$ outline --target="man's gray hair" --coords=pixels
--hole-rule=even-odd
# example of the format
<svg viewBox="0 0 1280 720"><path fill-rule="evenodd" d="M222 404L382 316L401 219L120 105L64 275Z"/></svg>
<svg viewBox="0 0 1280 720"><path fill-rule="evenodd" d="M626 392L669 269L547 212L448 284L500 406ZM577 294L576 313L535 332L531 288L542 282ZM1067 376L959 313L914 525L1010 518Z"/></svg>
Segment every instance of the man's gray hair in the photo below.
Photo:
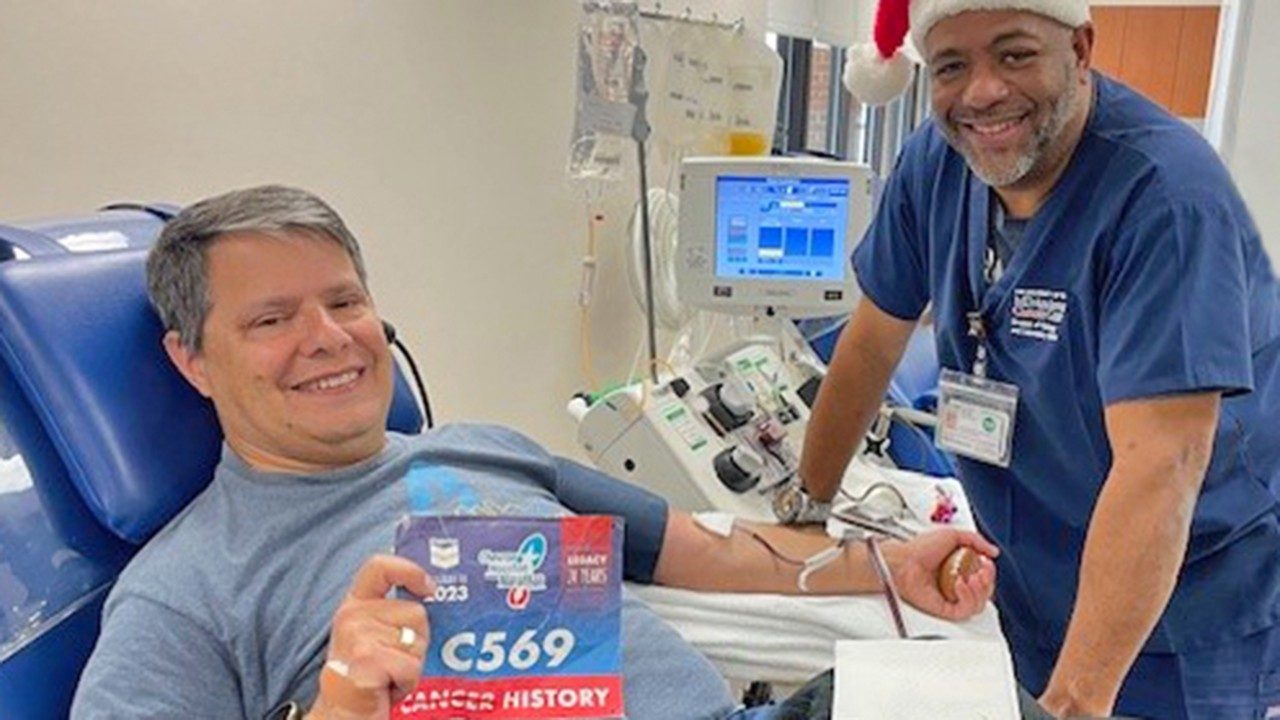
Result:
<svg viewBox="0 0 1280 720"><path fill-rule="evenodd" d="M149 297L166 330L176 330L184 347L195 352L201 348L203 326L211 305L208 286L207 250L219 236L229 233L253 232L274 235L300 232L336 242L347 252L362 284L367 285L365 269L358 242L334 209L314 194L300 189L276 185L267 185L233 191L200 201L184 209L166 225L149 254L146 267Z"/></svg>

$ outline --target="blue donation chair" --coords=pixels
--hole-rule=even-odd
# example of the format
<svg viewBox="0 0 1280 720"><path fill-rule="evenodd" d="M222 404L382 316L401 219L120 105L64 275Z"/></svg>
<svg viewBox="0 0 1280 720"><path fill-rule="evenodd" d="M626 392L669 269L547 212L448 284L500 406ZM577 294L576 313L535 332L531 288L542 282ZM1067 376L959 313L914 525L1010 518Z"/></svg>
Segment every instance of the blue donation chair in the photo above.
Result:
<svg viewBox="0 0 1280 720"><path fill-rule="evenodd" d="M0 227L0 719L39 720L67 717L76 682L98 634L101 605L116 576L137 549L206 486L219 457L222 437L211 405L194 391L170 365L161 345L162 329L145 296L144 265L146 251L176 207L119 205L79 219ZM398 372L389 428L410 433L420 432L423 418L407 383Z"/></svg>

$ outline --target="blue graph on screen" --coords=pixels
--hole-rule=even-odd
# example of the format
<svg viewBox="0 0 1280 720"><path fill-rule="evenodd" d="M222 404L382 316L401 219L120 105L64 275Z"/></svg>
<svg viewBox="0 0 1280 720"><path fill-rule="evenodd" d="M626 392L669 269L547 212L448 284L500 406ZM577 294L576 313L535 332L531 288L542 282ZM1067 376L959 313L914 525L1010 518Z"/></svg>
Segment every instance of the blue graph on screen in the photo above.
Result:
<svg viewBox="0 0 1280 720"><path fill-rule="evenodd" d="M718 176L716 186L716 232L715 265L717 278L729 279L844 281L847 266L846 249L850 194L850 183L846 178L742 176Z"/></svg>

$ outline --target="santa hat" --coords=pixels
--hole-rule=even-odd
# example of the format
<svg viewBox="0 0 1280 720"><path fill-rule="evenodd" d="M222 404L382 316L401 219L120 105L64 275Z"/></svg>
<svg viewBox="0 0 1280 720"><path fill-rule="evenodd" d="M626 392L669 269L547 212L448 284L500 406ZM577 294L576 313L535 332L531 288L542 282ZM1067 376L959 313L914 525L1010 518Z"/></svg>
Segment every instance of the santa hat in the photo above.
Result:
<svg viewBox="0 0 1280 720"><path fill-rule="evenodd" d="M844 69L843 83L860 102L871 105L885 104L901 94L911 80L911 61L903 55L902 45L909 30L916 49L922 49L927 33L938 21L964 12L984 10L1016 10L1034 12L1075 28L1090 20L1088 0L879 0L873 27L873 42L852 47Z"/></svg>

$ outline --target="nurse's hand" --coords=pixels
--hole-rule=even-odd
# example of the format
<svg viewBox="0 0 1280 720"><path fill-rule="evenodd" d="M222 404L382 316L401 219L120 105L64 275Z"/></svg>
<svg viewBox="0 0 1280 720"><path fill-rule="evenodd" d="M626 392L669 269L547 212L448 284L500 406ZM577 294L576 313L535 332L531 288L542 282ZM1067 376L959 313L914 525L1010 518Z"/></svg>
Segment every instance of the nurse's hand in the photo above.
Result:
<svg viewBox="0 0 1280 720"><path fill-rule="evenodd" d="M979 613L985 606L994 591L995 567L992 559L1000 553L997 547L976 533L951 529L941 529L925 533L905 543L884 543L882 548L900 596L919 610L949 620L962 620ZM937 582L939 568L952 552L963 546L971 548L979 554L978 570L957 581L955 587L957 599L953 602L946 599L938 587Z"/></svg>
<svg viewBox="0 0 1280 720"><path fill-rule="evenodd" d="M406 559L389 555L378 555L370 558L359 568L347 594L333 616L327 660L320 677L318 698L307 715L308 720L386 720L392 707L417 687L429 641L429 630L425 606L419 601L388 598L391 589L400 587L418 596L426 596L434 592L434 583L420 566Z"/></svg>

